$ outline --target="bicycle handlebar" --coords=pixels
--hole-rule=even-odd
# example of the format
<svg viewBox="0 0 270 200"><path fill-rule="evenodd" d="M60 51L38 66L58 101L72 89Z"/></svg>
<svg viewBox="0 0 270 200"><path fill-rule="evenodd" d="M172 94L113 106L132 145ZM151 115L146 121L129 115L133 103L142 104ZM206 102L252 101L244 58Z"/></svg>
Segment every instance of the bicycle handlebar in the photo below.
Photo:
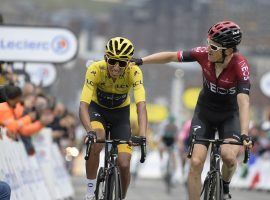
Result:
<svg viewBox="0 0 270 200"><path fill-rule="evenodd" d="M209 142L209 143L222 145L223 144L239 145L243 146L243 142L231 141L226 140L222 139L209 139L197 138L195 134L193 132L191 141L190 143L187 157L190 158L192 157L193 150L195 142ZM250 151L246 146L245 149L245 153L243 163L247 163L250 157Z"/></svg>
<svg viewBox="0 0 270 200"><path fill-rule="evenodd" d="M95 143L106 143L118 145L121 144L128 144L132 146L138 146L138 144L141 148L141 157L140 162L143 163L145 162L146 154L146 138L142 138L134 136L132 136L130 141L121 140L117 139L107 140L98 140L94 141L89 139L86 145L86 151L85 160L88 160L89 158L90 153L92 144Z"/></svg>
<svg viewBox="0 0 270 200"><path fill-rule="evenodd" d="M86 144L86 154L84 158L86 160L88 160L90 155L91 149L91 148L93 141L89 139Z"/></svg>

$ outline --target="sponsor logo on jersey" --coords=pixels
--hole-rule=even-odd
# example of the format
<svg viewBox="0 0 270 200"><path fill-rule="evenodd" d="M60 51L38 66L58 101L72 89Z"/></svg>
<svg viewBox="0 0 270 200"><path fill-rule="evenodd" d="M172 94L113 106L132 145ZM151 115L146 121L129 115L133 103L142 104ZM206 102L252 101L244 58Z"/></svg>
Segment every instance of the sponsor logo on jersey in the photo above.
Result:
<svg viewBox="0 0 270 200"><path fill-rule="evenodd" d="M249 77L250 75L248 66L244 60L238 63L242 66L240 66L242 73L244 81L245 80L249 80Z"/></svg>
<svg viewBox="0 0 270 200"><path fill-rule="evenodd" d="M226 78L224 81L224 79L220 79L221 82L229 83L232 84L234 82L228 80L230 79Z"/></svg>
<svg viewBox="0 0 270 200"><path fill-rule="evenodd" d="M134 73L134 77L135 76L140 73L137 71L135 71Z"/></svg>
<svg viewBox="0 0 270 200"><path fill-rule="evenodd" d="M119 85L117 84L115 87L118 89L124 89L128 88L128 85L127 84L123 84Z"/></svg>
<svg viewBox="0 0 270 200"><path fill-rule="evenodd" d="M91 71L90 73L94 75L95 76L96 75L96 71Z"/></svg>
<svg viewBox="0 0 270 200"><path fill-rule="evenodd" d="M207 52L207 47L197 47L193 49L193 51L198 52Z"/></svg>
<svg viewBox="0 0 270 200"><path fill-rule="evenodd" d="M236 87L232 87L228 89L220 87L219 87L215 84L207 80L205 79L207 78L203 78L204 85L208 88L211 92L216 93L223 95L231 94L232 95L236 93Z"/></svg>
<svg viewBox="0 0 270 200"><path fill-rule="evenodd" d="M93 80L92 82L90 79L86 79L86 84L89 85L94 86Z"/></svg>
<svg viewBox="0 0 270 200"><path fill-rule="evenodd" d="M135 87L141 84L143 84L142 80L138 80L140 81L135 81L135 83L133 83L133 87Z"/></svg>

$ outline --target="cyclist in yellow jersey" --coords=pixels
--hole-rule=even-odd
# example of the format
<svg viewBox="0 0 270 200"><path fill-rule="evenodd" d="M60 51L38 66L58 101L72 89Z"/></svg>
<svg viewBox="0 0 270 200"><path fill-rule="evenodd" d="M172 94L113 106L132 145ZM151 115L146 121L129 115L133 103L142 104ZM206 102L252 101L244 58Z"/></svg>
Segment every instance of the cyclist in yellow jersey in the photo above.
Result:
<svg viewBox="0 0 270 200"><path fill-rule="evenodd" d="M128 39L121 37L116 37L109 40L106 46L104 60L92 63L88 68L85 76L85 80L81 96L79 112L80 119L87 133L98 139L105 139L105 130L107 123L111 124L111 139L129 140L131 135L130 120L130 90L133 88L135 102L137 107L138 120L139 126L139 135L145 138L147 127L147 116L145 98L145 90L143 84L143 76L142 72L138 66L130 63L132 57L134 52L134 46ZM95 200L94 191L96 183L96 177L99 164L99 154L102 149L103 145L99 144L94 144L91 150L90 157L86 163L87 185L87 192L86 199L91 200ZM123 197L125 198L130 181L130 173L131 147L127 145L119 145L118 148L119 155L118 160L121 176Z"/></svg>

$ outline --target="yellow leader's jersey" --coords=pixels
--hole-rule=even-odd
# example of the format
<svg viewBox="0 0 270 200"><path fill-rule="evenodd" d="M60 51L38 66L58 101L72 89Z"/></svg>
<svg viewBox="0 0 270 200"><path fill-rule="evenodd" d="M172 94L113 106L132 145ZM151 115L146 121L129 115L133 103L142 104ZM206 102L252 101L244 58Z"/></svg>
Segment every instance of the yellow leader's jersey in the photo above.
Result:
<svg viewBox="0 0 270 200"><path fill-rule="evenodd" d="M130 64L126 68L123 74L114 82L110 77L108 73L107 64L104 60L92 63L88 68L85 77L85 81L81 95L81 101L90 104L91 100L103 107L112 109L116 108L120 108L126 106L130 104L130 89L133 88L134 93L134 97L135 103L145 101L145 90L143 84L143 75L141 69L136 65Z"/></svg>

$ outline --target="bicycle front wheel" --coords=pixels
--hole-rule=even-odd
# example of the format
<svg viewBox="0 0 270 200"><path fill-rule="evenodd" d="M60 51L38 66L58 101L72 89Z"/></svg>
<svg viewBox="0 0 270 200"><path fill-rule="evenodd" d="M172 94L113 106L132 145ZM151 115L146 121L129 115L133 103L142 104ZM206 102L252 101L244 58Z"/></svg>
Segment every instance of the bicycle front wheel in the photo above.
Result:
<svg viewBox="0 0 270 200"><path fill-rule="evenodd" d="M104 200L105 192L105 174L104 169L102 166L99 170L97 178L96 190L95 191L96 200Z"/></svg>
<svg viewBox="0 0 270 200"><path fill-rule="evenodd" d="M222 181L221 176L219 172L214 172L213 174L206 178L204 185L204 200L223 200L223 192Z"/></svg>
<svg viewBox="0 0 270 200"><path fill-rule="evenodd" d="M116 167L112 168L111 168L109 172L107 178L106 176L105 192L106 200L122 200L121 186L120 173L118 168Z"/></svg>

